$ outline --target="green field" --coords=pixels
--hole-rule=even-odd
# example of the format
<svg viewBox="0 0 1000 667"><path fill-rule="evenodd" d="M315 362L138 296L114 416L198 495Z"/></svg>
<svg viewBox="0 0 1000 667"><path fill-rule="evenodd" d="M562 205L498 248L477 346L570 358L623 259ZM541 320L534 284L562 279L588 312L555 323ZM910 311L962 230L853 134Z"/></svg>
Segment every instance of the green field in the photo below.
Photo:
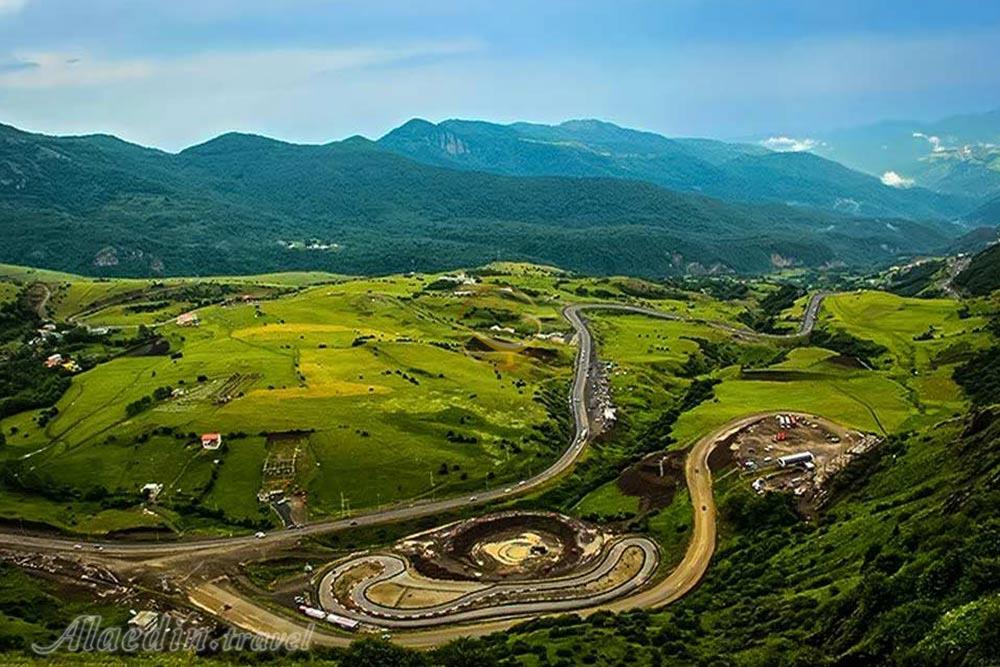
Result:
<svg viewBox="0 0 1000 667"><path fill-rule="evenodd" d="M259 300L198 309L199 326L183 327L162 318L162 310L130 313L127 325L152 324L170 343L170 355L118 357L74 377L70 389L57 404L58 415L40 428L33 411L6 418L1 427L10 436L2 457L20 463L39 484L81 497L137 498L144 483L164 484L156 517L135 506L120 512L132 517L134 526L186 524L176 516L194 504L235 523L268 520L268 510L258 502L263 466L283 434L294 433L295 474L287 490L305 492L311 519L408 499L448 494L521 478L544 467L566 443L538 430L552 419L539 398L544 391L562 396L569 380L573 350L562 342L532 338L535 333L570 330L559 314L563 297L548 277L549 297L531 297L512 284L518 276L491 276L464 290L423 290L438 277L402 277L339 281ZM86 282L61 285L61 312L91 311L85 321L103 326L121 324L122 305L112 301L141 287L136 281ZM58 503L38 500L0 505L0 513L87 530L102 526L129 527L127 518L61 521ZM162 386L176 393L131 416L124 409ZM196 436L205 432L223 432L225 447L217 452L202 451ZM494 336L524 341L521 346L489 346ZM166 307L171 314L191 305L183 302Z"/></svg>
<svg viewBox="0 0 1000 667"><path fill-rule="evenodd" d="M869 432L891 433L948 419L968 404L950 374L968 351L987 345L983 317L961 315L961 304L953 301L904 298L876 291L829 296L821 312L820 326L881 344L889 350L872 371L831 350L815 347L785 348L786 343L764 340L755 344L744 344L714 365L694 369L700 376L717 380L712 399L681 414L671 433L680 446L685 446L712 429L742 415L773 410L793 410L818 414ZM659 321L637 315L602 313L593 317L604 357L615 364L610 376L617 403L633 425L647 423L663 405L668 407L690 381L686 361L699 354L698 338L722 344L729 335L694 323ZM800 313L806 298L800 299L788 314Z"/></svg>
<svg viewBox="0 0 1000 667"><path fill-rule="evenodd" d="M574 507L574 511L580 516L605 518L623 515L635 515L639 509L639 498L624 495L618 487L616 480L603 485L589 494L579 503Z"/></svg>

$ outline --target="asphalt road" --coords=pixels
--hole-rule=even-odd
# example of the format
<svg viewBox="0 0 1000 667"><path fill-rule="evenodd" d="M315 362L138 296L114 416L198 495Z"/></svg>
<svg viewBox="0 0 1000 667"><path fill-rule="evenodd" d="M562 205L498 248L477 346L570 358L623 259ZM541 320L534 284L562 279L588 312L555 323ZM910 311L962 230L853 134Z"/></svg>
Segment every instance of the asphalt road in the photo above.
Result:
<svg viewBox="0 0 1000 667"><path fill-rule="evenodd" d="M247 536L149 543L117 541L85 541L0 530L0 543L8 548L31 551L60 552L98 551L102 558L162 558L174 555L202 555L207 558L213 553L228 553L250 547L261 547L293 542L304 536L346 530L353 527L391 523L448 512L463 507L478 506L527 493L545 484L570 468L585 449L590 436L585 397L594 342L582 315L583 310L626 311L669 320L689 319L677 315L637 306L595 303L568 306L562 312L576 332L579 343L574 368L574 377L569 398L575 424L575 435L559 459L539 474L518 484L478 493L474 500L467 496L402 505L382 511L360 514L351 518L313 523L297 529L278 531L260 539ZM603 609L618 610L639 607L654 607L669 603L692 589L704 575L715 547L716 523L707 459L715 442L726 433L738 429L762 416L755 415L737 420L698 441L687 458L686 478L695 512L693 536L682 562L666 579L650 588L607 602L602 601L577 612L590 613ZM189 593L192 603L243 628L264 634L302 629L302 624L293 622L216 583L207 582L191 586ZM514 624L514 620L496 620L474 625L457 625L401 635L400 642L414 646L429 646L462 636L491 632ZM811 333L826 292L811 297L798 333L785 336L761 334L715 322L700 322L743 337L774 338L793 338ZM338 645L348 644L351 638L335 635L316 635L316 643Z"/></svg>
<svg viewBox="0 0 1000 667"><path fill-rule="evenodd" d="M326 610L366 623L397 629L430 627L450 623L465 623L474 621L568 612L609 601L643 584L653 576L658 564L658 552L655 544L646 537L628 536L612 544L597 565L589 570L564 577L527 581L490 584L445 603L434 606L405 609L380 605L372 601L367 594L368 590L379 583L394 578L409 567L402 557L390 554L373 554L342 563L323 576L319 586L320 605ZM642 565L636 574L614 587L585 598L581 593L589 583L596 582L613 571L626 552L637 548L643 555ZM380 573L353 588L351 597L354 608L344 607L332 593L333 582L344 572L367 561L375 562L382 568ZM526 588L535 593L546 593L564 598L485 606L489 599L520 590Z"/></svg>

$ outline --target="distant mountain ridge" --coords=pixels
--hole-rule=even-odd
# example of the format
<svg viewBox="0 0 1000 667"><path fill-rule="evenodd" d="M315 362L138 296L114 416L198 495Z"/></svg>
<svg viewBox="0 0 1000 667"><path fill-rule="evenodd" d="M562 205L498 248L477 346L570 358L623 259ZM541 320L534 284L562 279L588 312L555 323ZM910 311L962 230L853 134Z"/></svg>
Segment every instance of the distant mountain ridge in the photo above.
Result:
<svg viewBox="0 0 1000 667"><path fill-rule="evenodd" d="M961 231L949 223L862 219L777 204L751 205L729 203L698 195L673 192L644 181L618 178L518 177L425 165L361 137L320 145L296 145L254 135L229 133L175 154L137 146L105 135L54 137L0 127L0 260L93 275L218 275L306 269L358 274L437 270L481 264L498 258L531 261L592 273L627 273L654 277L695 272L763 272L779 267L888 262L901 253L923 253L947 243ZM703 163L727 159L725 146L709 146Z"/></svg>
<svg viewBox="0 0 1000 667"><path fill-rule="evenodd" d="M892 171L904 183L912 183L940 192L982 198L1000 196L1000 109L983 113L951 116L936 121L894 120L818 134L813 138L815 145L812 152L878 177Z"/></svg>
<svg viewBox="0 0 1000 667"><path fill-rule="evenodd" d="M982 205L965 217L969 224L991 226L995 227L1000 226L1000 196Z"/></svg>
<svg viewBox="0 0 1000 667"><path fill-rule="evenodd" d="M518 176L610 177L641 180L682 192L695 192L733 202L782 203L872 217L884 216L917 219L953 219L973 209L977 203L971 198L933 192L920 188L898 188L885 185L878 179L809 153L778 153L753 144L733 144L707 139L673 139L596 120L576 120L552 126L524 123L501 125L480 121L450 120L435 124L415 118L385 135L378 142L381 146L426 164Z"/></svg>

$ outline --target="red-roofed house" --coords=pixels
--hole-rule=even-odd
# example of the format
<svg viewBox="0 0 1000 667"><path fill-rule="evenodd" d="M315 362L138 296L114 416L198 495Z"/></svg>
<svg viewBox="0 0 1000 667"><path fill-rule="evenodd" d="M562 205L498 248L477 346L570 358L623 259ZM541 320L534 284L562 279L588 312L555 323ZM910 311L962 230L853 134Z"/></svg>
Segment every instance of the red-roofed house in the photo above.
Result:
<svg viewBox="0 0 1000 667"><path fill-rule="evenodd" d="M222 437L220 433L206 433L201 436L201 442L203 449L210 450L217 450L221 445L222 441Z"/></svg>

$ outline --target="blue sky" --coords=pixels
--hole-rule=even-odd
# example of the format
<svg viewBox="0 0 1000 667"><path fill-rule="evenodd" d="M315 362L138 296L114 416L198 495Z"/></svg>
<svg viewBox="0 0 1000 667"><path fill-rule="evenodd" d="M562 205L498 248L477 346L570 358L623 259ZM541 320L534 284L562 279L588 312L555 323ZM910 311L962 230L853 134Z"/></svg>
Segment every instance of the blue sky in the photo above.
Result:
<svg viewBox="0 0 1000 667"><path fill-rule="evenodd" d="M983 0L836 0L678 0L598 2L555 0L489 2L484 0L327 0L0 0L0 122L49 133L110 132L129 140L175 150L229 130L256 132L292 141L323 142L355 134L376 137L411 117L556 122L570 118L595 117L675 136L743 137L777 135L797 136L889 118L927 119L1000 107L1000 3Z"/></svg>

